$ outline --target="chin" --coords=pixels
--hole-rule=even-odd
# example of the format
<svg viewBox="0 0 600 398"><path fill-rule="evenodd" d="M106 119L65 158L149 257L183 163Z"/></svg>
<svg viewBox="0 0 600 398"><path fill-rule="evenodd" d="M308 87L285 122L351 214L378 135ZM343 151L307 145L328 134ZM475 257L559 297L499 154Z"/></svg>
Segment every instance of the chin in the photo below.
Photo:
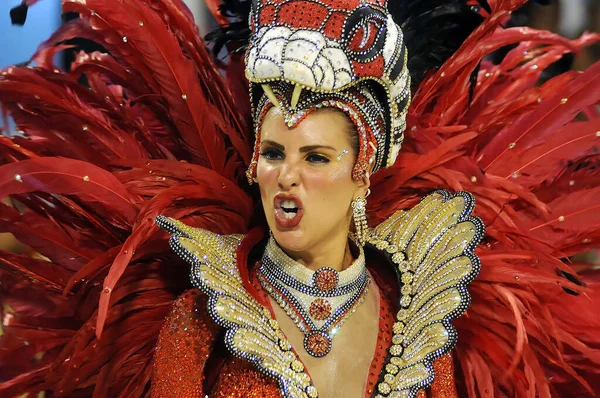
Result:
<svg viewBox="0 0 600 398"><path fill-rule="evenodd" d="M274 237L279 246L283 249L293 252L299 252L304 251L307 247L306 235L300 229L284 230L280 230L277 226L271 229Z"/></svg>

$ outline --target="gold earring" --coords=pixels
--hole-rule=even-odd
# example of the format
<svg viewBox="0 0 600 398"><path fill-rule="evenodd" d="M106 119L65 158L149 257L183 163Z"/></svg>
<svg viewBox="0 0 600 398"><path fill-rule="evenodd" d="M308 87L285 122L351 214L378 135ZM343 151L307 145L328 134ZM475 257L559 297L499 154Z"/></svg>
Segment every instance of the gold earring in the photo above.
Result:
<svg viewBox="0 0 600 398"><path fill-rule="evenodd" d="M368 228L366 214L366 199L362 197L355 197L351 203L352 212L355 225L355 238L360 246L364 246L368 235Z"/></svg>

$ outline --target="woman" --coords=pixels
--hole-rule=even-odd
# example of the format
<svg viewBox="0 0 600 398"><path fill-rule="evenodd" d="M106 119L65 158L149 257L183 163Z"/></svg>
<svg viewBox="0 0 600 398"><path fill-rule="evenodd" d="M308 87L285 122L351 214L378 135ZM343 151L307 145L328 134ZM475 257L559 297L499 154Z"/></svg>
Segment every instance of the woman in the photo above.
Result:
<svg viewBox="0 0 600 398"><path fill-rule="evenodd" d="M255 2L250 21L252 37L245 62L252 104L247 104L235 51L227 67L227 85L210 60L186 10L178 2L68 1L63 8L81 13L82 19L64 26L35 56L37 68L8 68L0 81L0 98L25 135L3 143L0 196L13 195L30 210L18 213L3 209L3 226L51 261L2 254L9 273L2 273L3 303L11 306L2 340L2 393L7 396L50 390L55 396L360 396L541 396L590 393L597 383L598 351L595 274L582 265L571 268L558 259L593 246L599 236L594 210L598 204L594 164L597 122L590 106L597 102L597 66L582 74L567 74L536 87L540 71L562 54L598 39L594 34L572 42L542 32L497 29L519 2L497 2L482 16L460 1L424 6L422 2L389 4L392 17L381 2ZM75 35L98 40L110 53L80 54L68 74L54 68L51 55ZM471 190L478 198L477 212L489 226L484 246L477 248L484 265L469 290L473 301L464 317L470 299L466 287L480 269L473 251L483 234L472 194L434 191L440 187ZM519 40L525 40L498 65L479 64L484 54ZM170 243L184 263L171 254L153 221L171 233ZM215 37L216 43L244 32L230 29ZM583 109L590 114L588 122L569 122ZM255 130L244 124L251 108ZM399 154L406 122L408 138ZM241 182L245 169L252 188ZM480 24L460 49L455 48ZM558 162L556 147L566 151Z"/></svg>
<svg viewBox="0 0 600 398"><path fill-rule="evenodd" d="M364 198L368 194L369 170L356 182L352 171L357 167L358 137L348 117L335 108L315 109L293 128L288 127L281 108L272 107L262 121L256 177L271 235L267 243L229 236L221 237L204 230L193 230L173 220L159 218L159 225L173 233L171 243L176 252L193 264L192 282L209 296L208 313L204 307L206 299L196 294L183 296L165 325L155 359L153 392L155 396L182 396L204 384L203 393L225 396L280 396L275 381L284 395L333 396L358 397L378 392L386 395L394 389L415 393L432 381L431 361L447 353L455 342L454 331L447 321L465 309L469 298L463 286L478 271L478 261L470 252L482 235L483 227L479 220L468 217L473 202L469 194L450 199L446 193L435 194L408 213L397 213L367 236L365 229ZM195 327L195 321L217 333L209 315L226 330L225 345L233 356L248 359L261 371L272 377L270 381L246 364L241 371L219 372L215 387L203 380L205 369L214 372L214 364L207 364L219 344L217 337ZM444 396L455 396L451 360L445 358L439 364L438 377L445 382L437 387ZM414 380L397 389L401 381L377 381L397 374L401 361ZM235 258L238 244L253 244L259 258ZM183 349L185 356L181 359L181 340L195 340L194 350ZM225 369L240 360L224 355ZM375 252L363 253L365 239L371 243ZM352 217L356 232L351 239L349 234ZM249 346L255 338L260 348ZM403 350L413 355L402 359ZM231 284L237 286L235 291L226 288ZM287 98L277 96L278 104ZM379 253L375 247L389 249Z"/></svg>
<svg viewBox="0 0 600 398"><path fill-rule="evenodd" d="M468 194L452 198L442 192L431 196L409 213L397 213L369 234L365 213L371 173L395 163L409 100L409 81L401 30L377 3L330 3L322 9L343 16L345 29L325 28L318 33L302 22L316 18L320 10L304 10L302 2L287 1L277 5L256 4L251 16L253 35L246 57L246 75L254 85L256 146L247 177L258 184L262 206L271 235L266 244L253 242L259 258L237 258L235 241L244 246L246 238L219 237L207 231L193 231L172 220L160 218L158 223L175 235L171 241L175 251L194 265L191 281L209 297L209 314L226 331L225 345L231 355L251 360L258 370L270 376L285 396L337 396L352 397L399 392L413 396L433 381L432 361L448 352L455 342L455 332L448 322L465 310L469 298L463 286L477 274L479 261L470 253L483 234L481 221L469 217L474 201ZM198 316L193 302L188 302L187 319L176 309L174 321L168 321L155 358L154 396L181 396L190 388L175 381L203 379L190 376L187 370L194 364L205 364L214 349L201 349L182 364L172 345L174 329L189 333L190 316ZM238 377L222 372L214 385L203 381L203 393L232 396L228 386L236 386L236 396L254 394L255 386L245 389ZM366 256L362 248L367 241L385 251ZM456 395L454 384L446 384L441 394ZM287 15L289 9L299 9L302 17ZM369 66L377 60L383 62L376 70ZM350 220L354 220L354 235L350 238ZM235 283L236 292L223 287ZM280 395L275 387L267 395ZM446 377L452 376L452 369L445 369ZM318 24L328 27L327 17ZM389 264L384 253L394 258ZM225 355L224 362L236 361Z"/></svg>

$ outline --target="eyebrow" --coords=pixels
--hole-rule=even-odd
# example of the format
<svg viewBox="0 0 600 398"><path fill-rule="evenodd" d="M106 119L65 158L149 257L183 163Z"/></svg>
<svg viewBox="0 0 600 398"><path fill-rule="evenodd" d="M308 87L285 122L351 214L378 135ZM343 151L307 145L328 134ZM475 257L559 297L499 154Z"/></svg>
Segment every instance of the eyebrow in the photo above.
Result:
<svg viewBox="0 0 600 398"><path fill-rule="evenodd" d="M335 151L336 151L336 148L326 145L311 145L309 146L304 146L300 148L300 152L309 152L318 149L329 149ZM274 141L270 140L265 140L260 144L267 144L276 148L283 151L285 148L284 146Z"/></svg>

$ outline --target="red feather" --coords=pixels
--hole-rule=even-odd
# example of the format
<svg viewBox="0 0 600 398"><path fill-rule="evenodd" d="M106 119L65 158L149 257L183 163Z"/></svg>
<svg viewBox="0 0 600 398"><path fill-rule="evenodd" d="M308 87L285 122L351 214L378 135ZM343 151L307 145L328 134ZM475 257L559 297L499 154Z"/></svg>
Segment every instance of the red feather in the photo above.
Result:
<svg viewBox="0 0 600 398"><path fill-rule="evenodd" d="M2 256L0 260L0 267L6 271L14 274L21 278L27 278L31 281L37 283L42 283L46 285L48 289L60 291L71 275L63 266L47 261L34 259L29 256L21 256L2 251Z"/></svg>
<svg viewBox="0 0 600 398"><path fill-rule="evenodd" d="M527 187L538 185L545 181L547 177L554 174L566 166L565 159L574 159L581 158L594 153L598 138L596 134L600 129L600 120L585 122L574 122L559 130L545 140L541 137L532 142L524 149L517 151L516 161L493 168L493 172L505 178L514 178L518 176L520 185Z"/></svg>
<svg viewBox="0 0 600 398"><path fill-rule="evenodd" d="M225 163L222 155L225 151L224 144L215 130L214 120L216 112L211 112L211 105L206 102L202 95L193 63L185 57L176 39L167 28L159 17L145 6L135 1L93 1L86 2L85 8L79 3L66 1L63 6L66 11L75 11L89 15L93 28L111 27L121 38L125 37L126 42L150 68L153 78L158 83L158 91L163 97L189 151L206 160L212 169L221 171ZM139 25L140 20L144 23L143 27ZM95 13L92 17L91 10Z"/></svg>
<svg viewBox="0 0 600 398"><path fill-rule="evenodd" d="M22 193L37 191L66 195L76 195L87 201L103 204L119 219L124 223L132 224L137 214L137 210L130 200L127 192L119 181L111 174L91 164L73 159L37 158L0 166L0 197Z"/></svg>
<svg viewBox="0 0 600 398"><path fill-rule="evenodd" d="M10 113L20 131L14 139L0 138L0 197L11 195L19 209L0 207L0 231L14 231L19 239L52 261L0 252L0 296L13 313L2 310L6 328L0 342L0 371L6 377L0 385L0 394L9 396L42 391L69 396L142 396L147 391L156 337L174 299L188 284L189 267L167 249L167 237L154 226L153 217L162 213L223 234L244 232L265 221L255 216L258 199L245 185L243 174L252 151L253 134L242 55L230 54L226 63L211 58L182 0L161 0L148 3L134 0L87 1L64 0L64 10L80 12L83 18L63 25L34 55L37 68L8 68L0 78L0 96L5 124ZM503 29L501 25L524 0L496 0L491 13L447 63L427 77L413 97L403 150L396 165L372 176L368 211L370 224L377 224L398 209L413 207L423 195L437 188L472 191L477 200L476 213L487 224L487 235L477 252L482 262L481 274L471 285L472 304L466 316L456 322L460 340L456 348L460 396L565 396L566 392L580 396L599 387L600 352L598 302L600 295L598 271L582 263L567 265L564 257L600 245L599 210L600 158L595 149L600 100L599 63L582 73L568 72L539 85L542 70L567 53L577 51L599 39L600 35L588 33L576 41L526 28ZM89 39L103 46L108 53L79 53L66 74L53 67L52 56L65 48L63 42L78 37ZM497 48L517 43L497 66L483 59ZM471 102L470 73L480 64ZM239 248L241 257L253 247L247 242Z"/></svg>
<svg viewBox="0 0 600 398"><path fill-rule="evenodd" d="M512 144L523 146L525 150L532 139L528 137L533 137L539 141L544 140L548 134L552 133L574 118L582 107L596 103L598 99L592 94L600 92L600 61L592 66L582 74L570 82L563 91L555 93L545 100L530 114L522 118L516 123L506 128L495 136L493 141L486 146L485 151L481 152L479 156L481 164L487 170L494 173L493 163L498 161L500 156L509 154Z"/></svg>

